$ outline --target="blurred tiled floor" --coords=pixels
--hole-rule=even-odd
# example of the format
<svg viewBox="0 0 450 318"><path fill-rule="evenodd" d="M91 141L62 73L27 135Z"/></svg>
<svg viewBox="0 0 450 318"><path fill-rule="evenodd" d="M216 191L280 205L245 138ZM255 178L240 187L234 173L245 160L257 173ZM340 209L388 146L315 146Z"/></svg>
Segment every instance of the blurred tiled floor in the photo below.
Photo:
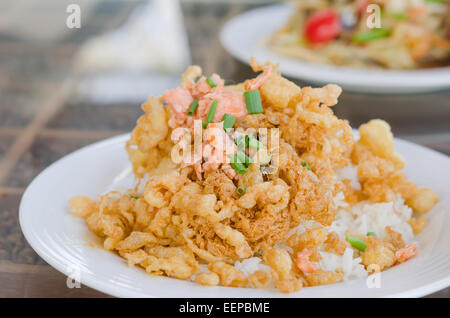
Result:
<svg viewBox="0 0 450 318"><path fill-rule="evenodd" d="M76 297L98 297L104 295L86 287L71 290L66 287L66 278L48 265L29 247L20 231L17 212L22 193L31 180L42 170L60 157L90 143L131 130L140 114L139 104L113 104L99 105L70 101L71 84L76 80L71 76L72 58L80 44L89 37L111 29L122 23L132 8L143 1L112 1L102 0L84 21L81 29L70 33L58 42L48 45L26 41L0 33L0 247L0 297ZM412 96L384 96L344 93L335 111L340 116L349 119L353 126L375 117L381 117L390 121L396 134L450 155L450 91ZM233 16L252 6L236 3L230 5L222 2L207 5L203 2L187 1L182 4L185 25L187 29L193 62L202 66L206 74L216 72L232 82L242 81L251 74L249 67L237 62L222 49L217 35L224 22ZM438 297L449 297L450 288L431 296Z"/></svg>

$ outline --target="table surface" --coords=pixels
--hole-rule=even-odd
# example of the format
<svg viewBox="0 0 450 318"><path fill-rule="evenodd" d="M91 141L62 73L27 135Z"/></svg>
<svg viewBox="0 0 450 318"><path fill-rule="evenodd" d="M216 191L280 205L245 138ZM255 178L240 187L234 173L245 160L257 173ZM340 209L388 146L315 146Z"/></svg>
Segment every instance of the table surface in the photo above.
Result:
<svg viewBox="0 0 450 318"><path fill-rule="evenodd" d="M97 4L93 14L84 20L82 28L72 32L59 41L51 44L23 40L0 31L0 124L0 297L108 297L103 294L87 287L69 289L66 285L66 277L45 263L32 249L22 235L18 221L18 206L25 188L37 174L60 157L90 143L131 130L141 112L138 105L129 103L98 105L74 102L68 99L74 79L72 75L72 58L80 44L89 37L113 29L125 21L130 12L141 1L111 1L101 0ZM347 118L354 127L372 118L383 118L391 123L395 135L429 147L449 155L450 151L450 90L440 92L403 96L370 95L344 92L339 103L334 109L339 117ZM249 67L234 60L221 46L218 39L218 33L224 22L243 11L255 6L239 2L207 4L190 0L181 4L193 62L202 66L206 74L214 72L234 81L241 81L251 74ZM429 296L434 297L450 297L450 287Z"/></svg>

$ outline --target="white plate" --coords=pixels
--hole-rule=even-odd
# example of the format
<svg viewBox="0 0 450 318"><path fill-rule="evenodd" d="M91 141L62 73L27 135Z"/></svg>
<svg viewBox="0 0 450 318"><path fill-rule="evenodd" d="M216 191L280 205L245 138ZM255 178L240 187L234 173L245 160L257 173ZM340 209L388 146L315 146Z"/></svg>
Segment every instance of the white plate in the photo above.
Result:
<svg viewBox="0 0 450 318"><path fill-rule="evenodd" d="M436 189L442 201L429 213L430 221L423 233L418 237L420 254L412 260L381 273L381 289L367 289L365 279L325 286L305 288L296 293L288 295L270 291L244 288L204 287L190 282L150 275L140 268L129 268L124 260L111 252L89 246L88 241L98 244L98 240L87 227L84 220L73 216L69 213L68 200L75 195L86 195L93 198L107 189L132 182L126 172L130 167L126 152L124 148L128 135L123 135L99 142L81 149L59 160L43 171L29 186L23 196L20 206L20 223L24 234L29 243L42 258L55 268L66 275L78 270L81 283L110 295L125 297L376 297L386 296L409 297L426 295L450 285L450 215L448 210L450 205L450 158L446 156L414 144L399 140L394 141L396 148L407 160L406 172L416 183Z"/></svg>
<svg viewBox="0 0 450 318"><path fill-rule="evenodd" d="M262 7L242 13L225 24L220 35L221 43L228 52L242 62L248 64L252 55L260 62L269 61L280 64L280 71L285 75L319 84L335 83L341 85L344 89L376 93L413 93L450 88L450 67L418 70L370 70L331 66L311 63L272 52L263 44L276 30L283 26L292 11L291 5L282 4Z"/></svg>

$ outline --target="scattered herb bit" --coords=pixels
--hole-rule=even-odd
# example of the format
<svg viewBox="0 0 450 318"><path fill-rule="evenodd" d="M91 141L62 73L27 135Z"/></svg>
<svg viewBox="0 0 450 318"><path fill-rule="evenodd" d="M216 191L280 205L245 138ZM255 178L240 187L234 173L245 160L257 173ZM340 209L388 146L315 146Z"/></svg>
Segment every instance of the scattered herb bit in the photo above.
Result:
<svg viewBox="0 0 450 318"><path fill-rule="evenodd" d="M131 198L136 199L140 199L141 197L140 196L136 196L130 195Z"/></svg>
<svg viewBox="0 0 450 318"><path fill-rule="evenodd" d="M408 16L406 13L402 12L395 12L397 13L393 13L392 16L397 20L402 21L407 20Z"/></svg>
<svg viewBox="0 0 450 318"><path fill-rule="evenodd" d="M238 151L236 156L238 160L239 163L243 163L247 166L251 163L253 162L252 159L247 156L244 152L240 151Z"/></svg>
<svg viewBox="0 0 450 318"><path fill-rule="evenodd" d="M249 146L258 150L262 147L262 143L260 141L253 137L249 137L248 142Z"/></svg>
<svg viewBox="0 0 450 318"><path fill-rule="evenodd" d="M261 99L259 90L250 90L245 92L244 93L244 97L248 113L251 114L259 114L263 112Z"/></svg>
<svg viewBox="0 0 450 318"><path fill-rule="evenodd" d="M223 118L222 119L223 123L223 127L224 129L228 129L233 127L236 121L236 117L232 115L228 114L224 114Z"/></svg>
<svg viewBox="0 0 450 318"><path fill-rule="evenodd" d="M237 194L242 195L246 192L246 187L242 185L240 186L236 189Z"/></svg>
<svg viewBox="0 0 450 318"><path fill-rule="evenodd" d="M236 172L241 175L246 173L246 168L244 164L239 162L239 160L237 157L237 155L232 155L231 158L231 165Z"/></svg>
<svg viewBox="0 0 450 318"><path fill-rule="evenodd" d="M207 76L206 81L211 88L213 88L217 86L217 84L212 77L208 77Z"/></svg>
<svg viewBox="0 0 450 318"><path fill-rule="evenodd" d="M376 233L372 232L369 232L365 235L368 236L377 237Z"/></svg>
<svg viewBox="0 0 450 318"><path fill-rule="evenodd" d="M191 104L188 111L187 115L190 116L192 116L195 112L198 106L199 102L199 100L198 99L194 99L194 100Z"/></svg>
<svg viewBox="0 0 450 318"><path fill-rule="evenodd" d="M364 252L367 247L367 244L361 239L357 237L350 235L347 234L346 236L346 240L350 243L352 247Z"/></svg>
<svg viewBox="0 0 450 318"><path fill-rule="evenodd" d="M208 124L207 122L202 122L202 128L205 129L207 128Z"/></svg>
<svg viewBox="0 0 450 318"><path fill-rule="evenodd" d="M241 135L235 139L235 143L238 147L240 150L244 150L248 145L248 136L246 135Z"/></svg>
<svg viewBox="0 0 450 318"><path fill-rule="evenodd" d="M377 28L369 31L360 32L354 35L352 39L353 43L361 44L369 42L376 39L387 37L390 33L389 30L381 28Z"/></svg>
<svg viewBox="0 0 450 318"><path fill-rule="evenodd" d="M213 121L214 115L216 111L218 105L218 101L216 100L214 100L211 105L206 119L207 124L211 123Z"/></svg>
<svg viewBox="0 0 450 318"><path fill-rule="evenodd" d="M306 162L302 162L301 165L307 169L307 170L312 171L312 170L308 163Z"/></svg>

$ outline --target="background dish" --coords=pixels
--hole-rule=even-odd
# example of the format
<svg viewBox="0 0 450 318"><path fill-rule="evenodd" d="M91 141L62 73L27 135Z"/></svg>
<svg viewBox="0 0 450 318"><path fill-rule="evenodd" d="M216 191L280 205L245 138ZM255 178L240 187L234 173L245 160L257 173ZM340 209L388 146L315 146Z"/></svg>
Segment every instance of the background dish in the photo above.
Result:
<svg viewBox="0 0 450 318"><path fill-rule="evenodd" d="M335 83L348 90L376 93L415 93L442 89L450 87L450 67L446 67L418 70L372 70L333 66L309 63L293 58L276 54L266 47L264 43L273 33L283 25L292 12L292 6L284 4L267 6L247 11L237 16L225 24L220 35L221 43L228 52L242 62L247 64L251 56L262 62L269 60L275 63L280 63L280 70L284 75L318 84Z"/></svg>
<svg viewBox="0 0 450 318"><path fill-rule="evenodd" d="M21 228L27 240L37 253L52 266L66 275L78 270L81 283L114 296L127 297L298 297L413 297L425 295L450 285L450 252L447 247L450 242L450 232L441 230L450 226L450 215L446 213L450 204L450 159L446 156L420 146L399 140L395 140L396 150L405 157L407 164L405 171L413 181L434 188L442 200L429 214L429 223L423 232L418 237L421 254L412 260L382 273L380 289L367 289L365 279L332 285L307 288L289 295L269 291L243 288L205 287L189 282L149 275L139 268L127 268L126 264L120 257L100 248L93 248L88 244L89 240L99 247L96 236L90 232L83 220L69 214L67 200L75 194L87 195L92 197L114 187L129 186L132 181L129 163L124 145L130 135L126 134L103 141L81 149L61 159L43 171L30 185L23 196L19 213Z"/></svg>

